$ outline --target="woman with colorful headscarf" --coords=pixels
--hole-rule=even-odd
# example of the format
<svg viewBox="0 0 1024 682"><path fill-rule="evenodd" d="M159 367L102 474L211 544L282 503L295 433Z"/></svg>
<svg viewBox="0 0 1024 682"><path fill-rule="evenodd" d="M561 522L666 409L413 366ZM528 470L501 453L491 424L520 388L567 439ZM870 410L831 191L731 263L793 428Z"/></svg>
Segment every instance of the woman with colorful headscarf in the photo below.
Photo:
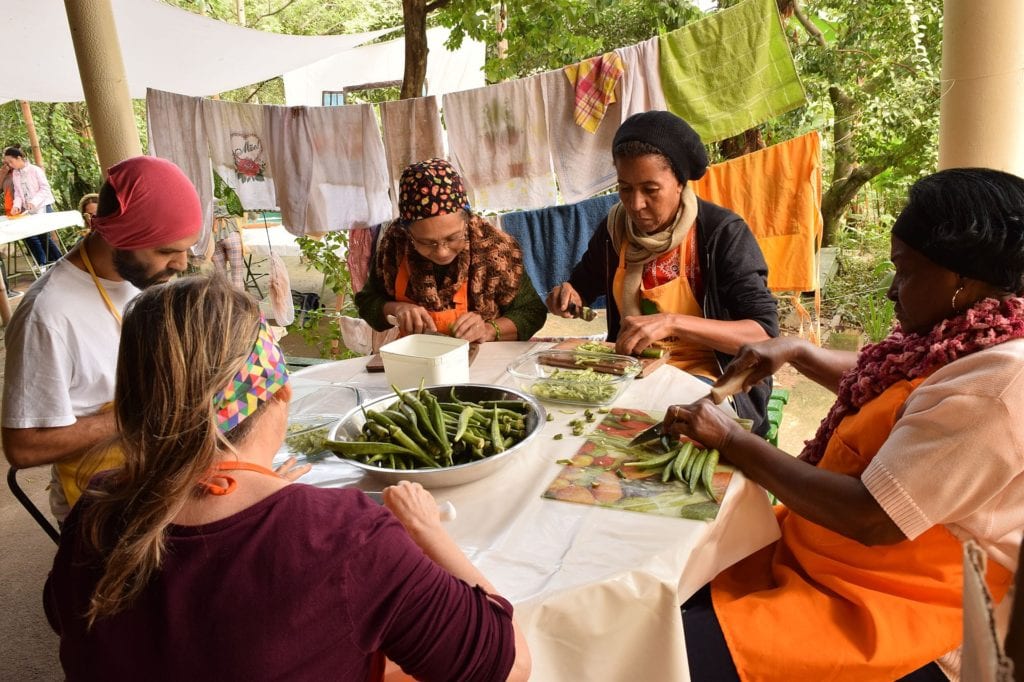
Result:
<svg viewBox="0 0 1024 682"><path fill-rule="evenodd" d="M722 572L683 607L684 632L692 680L878 681L960 679L960 647L963 637L963 542L971 540L987 555L987 588L997 604L1007 593L1018 565L1024 522L1024 428L1019 414L1024 400L1024 179L995 169L946 169L916 182L891 234L891 258L896 272L888 294L900 325L889 337L856 353L824 349L790 336L744 347L722 379L751 370L747 383L772 374L786 363L838 395L829 413L797 459L744 431L708 401L670 407L665 423L670 430L715 448L748 477L777 495L780 539Z"/></svg>
<svg viewBox="0 0 1024 682"><path fill-rule="evenodd" d="M226 679L381 680L385 655L418 680L526 680L530 656L512 618L512 608L470 563L441 525L435 501L421 486L407 483L385 489L383 507L356 489L328 489L291 482L302 469L270 468L287 430L291 388L283 354L253 299L219 277L196 276L149 288L132 301L125 315L117 368L116 417L125 466L94 482L67 519L43 600L48 618L60 638L60 658L68 679L222 680Z"/></svg>
<svg viewBox="0 0 1024 682"><path fill-rule="evenodd" d="M361 317L380 332L397 325L402 335L437 331L473 342L527 340L544 325L547 312L524 269L521 250L516 241L471 211L461 177L446 160L432 159L408 166L402 173L399 190L399 218L386 229L377 248L376 261L364 288L354 297Z"/></svg>
<svg viewBox="0 0 1024 682"><path fill-rule="evenodd" d="M613 206L606 220L597 228L581 261L576 265L568 281L552 289L546 303L553 314L569 317L573 305L579 307L605 295L608 308L608 336L620 353L636 354L654 343L669 351L669 363L709 382L714 381L742 345L778 336L777 305L767 286L767 264L744 218L729 210L696 197L688 182L703 177L709 161L699 135L682 119L668 111L650 111L631 116L618 128L613 141L612 155L617 172L620 202ZM771 383L765 382L733 400L740 416L754 419L754 431L762 434L767 431L766 412Z"/></svg>

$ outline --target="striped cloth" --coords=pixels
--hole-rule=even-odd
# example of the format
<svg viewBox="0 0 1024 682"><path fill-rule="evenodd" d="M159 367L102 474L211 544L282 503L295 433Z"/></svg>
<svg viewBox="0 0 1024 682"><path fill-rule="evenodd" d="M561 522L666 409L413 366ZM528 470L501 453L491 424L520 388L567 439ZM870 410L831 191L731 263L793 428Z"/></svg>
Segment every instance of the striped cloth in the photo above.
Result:
<svg viewBox="0 0 1024 682"><path fill-rule="evenodd" d="M610 52L573 65L564 67L565 74L575 88L575 123L591 133L595 133L604 117L607 107L616 101L615 88L624 73L624 66L621 57L615 52Z"/></svg>

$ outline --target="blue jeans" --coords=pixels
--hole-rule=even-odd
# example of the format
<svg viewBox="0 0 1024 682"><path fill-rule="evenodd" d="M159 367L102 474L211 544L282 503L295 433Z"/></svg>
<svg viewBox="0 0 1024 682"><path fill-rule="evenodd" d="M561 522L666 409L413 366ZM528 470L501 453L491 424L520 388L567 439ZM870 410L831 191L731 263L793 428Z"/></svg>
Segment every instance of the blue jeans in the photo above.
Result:
<svg viewBox="0 0 1024 682"><path fill-rule="evenodd" d="M61 254L58 246L49 234L26 237L23 241L32 254L38 265L42 266L60 260ZM47 213L52 212L52 205L47 205L45 209Z"/></svg>

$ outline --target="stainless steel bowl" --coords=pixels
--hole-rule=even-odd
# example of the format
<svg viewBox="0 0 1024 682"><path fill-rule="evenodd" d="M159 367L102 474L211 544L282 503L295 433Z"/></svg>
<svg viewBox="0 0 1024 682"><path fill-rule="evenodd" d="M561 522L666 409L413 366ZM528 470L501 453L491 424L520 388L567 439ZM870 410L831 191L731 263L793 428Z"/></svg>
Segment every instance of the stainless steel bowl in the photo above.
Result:
<svg viewBox="0 0 1024 682"><path fill-rule="evenodd" d="M444 468L403 470L378 467L343 458L347 462L388 483L395 483L402 480L417 482L427 488L439 488L459 485L480 479L495 472L524 451L542 429L546 420L546 411L535 398L509 387L479 384L460 384L454 386L456 396L462 400L475 402L493 400L520 400L530 406L525 420L526 436L521 441L505 451L474 462ZM336 440L356 440L365 421L363 409L382 409L396 400L396 396L392 394L368 402L348 412L329 432L329 438ZM442 400L449 400L453 385L430 386L424 389Z"/></svg>

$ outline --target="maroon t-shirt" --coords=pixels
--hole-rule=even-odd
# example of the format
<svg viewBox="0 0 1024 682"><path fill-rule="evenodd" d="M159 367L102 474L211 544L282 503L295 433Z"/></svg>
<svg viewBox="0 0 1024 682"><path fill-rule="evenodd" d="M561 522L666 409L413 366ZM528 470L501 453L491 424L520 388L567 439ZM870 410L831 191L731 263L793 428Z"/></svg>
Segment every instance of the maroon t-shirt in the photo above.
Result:
<svg viewBox="0 0 1024 682"><path fill-rule="evenodd" d="M367 680L374 651L382 651L407 673L421 680L505 680L516 656L510 609L492 602L483 591L458 580L423 554L393 515L359 492L293 484L232 517L201 526L171 526L164 565L131 609L98 621L87 634L82 616L101 571L97 559L84 549L76 529L81 503L68 519L44 594L47 617L61 639L60 656L68 680L159 679L189 680Z"/></svg>

